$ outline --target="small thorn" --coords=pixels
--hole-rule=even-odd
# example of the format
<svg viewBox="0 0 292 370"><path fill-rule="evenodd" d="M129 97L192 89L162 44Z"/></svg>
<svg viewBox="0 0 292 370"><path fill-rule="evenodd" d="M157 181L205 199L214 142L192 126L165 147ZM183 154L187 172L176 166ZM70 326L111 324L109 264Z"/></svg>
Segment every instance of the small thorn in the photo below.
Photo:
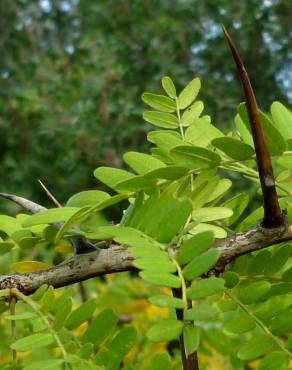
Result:
<svg viewBox="0 0 292 370"><path fill-rule="evenodd" d="M62 206L58 201L48 189L40 179L38 179L38 181L42 188L45 192L48 197L57 208L63 207Z"/></svg>

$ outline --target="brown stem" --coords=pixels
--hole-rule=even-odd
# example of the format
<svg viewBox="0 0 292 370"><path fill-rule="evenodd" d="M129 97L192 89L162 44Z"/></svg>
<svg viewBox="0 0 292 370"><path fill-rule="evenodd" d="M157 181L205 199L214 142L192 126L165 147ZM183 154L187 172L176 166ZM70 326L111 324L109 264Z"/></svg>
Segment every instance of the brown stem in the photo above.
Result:
<svg viewBox="0 0 292 370"><path fill-rule="evenodd" d="M191 353L193 354L187 355L187 354L185 350L185 346L183 334L181 334L179 338L179 342L180 348L183 367L183 370L199 370L199 366L197 352ZM174 297L178 298L182 298L182 291L179 287L178 289L173 288L172 290L173 294ZM183 321L183 309L176 309L176 315L178 320ZM189 299L188 302L188 308L192 308L192 303Z"/></svg>
<svg viewBox="0 0 292 370"><path fill-rule="evenodd" d="M79 289L81 298L83 303L85 303L88 299L88 293L86 288L83 282L81 282L83 281L79 282Z"/></svg>
<svg viewBox="0 0 292 370"><path fill-rule="evenodd" d="M262 225L267 228L280 226L285 224L285 218L279 204L276 190L271 158L262 127L255 95L248 75L238 52L230 36L223 26L223 31L232 53L240 77L244 92L246 105L248 112L252 134L255 148L257 164L262 191L264 207L264 217Z"/></svg>
<svg viewBox="0 0 292 370"><path fill-rule="evenodd" d="M9 303L10 313L11 315L15 315L15 311L17 299L14 295L11 295L9 298ZM12 343L14 343L16 339L16 322L15 320L11 320L11 337ZM12 357L13 369L16 370L17 368L17 354L16 350L12 349Z"/></svg>

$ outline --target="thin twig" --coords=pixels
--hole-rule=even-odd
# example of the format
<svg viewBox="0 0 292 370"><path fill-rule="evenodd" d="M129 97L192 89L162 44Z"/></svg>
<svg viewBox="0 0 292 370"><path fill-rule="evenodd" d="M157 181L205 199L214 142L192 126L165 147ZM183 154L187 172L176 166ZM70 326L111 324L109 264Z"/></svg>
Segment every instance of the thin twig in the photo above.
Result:
<svg viewBox="0 0 292 370"><path fill-rule="evenodd" d="M284 225L286 221L286 219L280 207L278 200L275 183L271 159L270 155L264 134L260 118L256 99L250 80L243 63L232 39L224 27L223 26L223 31L233 56L243 88L249 117L252 134L255 148L257 164L263 197L264 209L263 227L269 228Z"/></svg>

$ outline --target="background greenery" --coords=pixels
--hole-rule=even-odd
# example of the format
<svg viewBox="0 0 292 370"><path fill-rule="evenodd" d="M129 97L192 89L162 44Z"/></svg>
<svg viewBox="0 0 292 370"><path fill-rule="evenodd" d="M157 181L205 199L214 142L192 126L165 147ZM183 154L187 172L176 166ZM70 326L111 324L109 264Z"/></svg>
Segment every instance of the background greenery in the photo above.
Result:
<svg viewBox="0 0 292 370"><path fill-rule="evenodd" d="M40 177L62 202L75 192L96 187L96 181L91 172L99 165L121 166L121 154L127 150L141 148L150 125L142 120L141 114L143 107L140 96L143 91L155 91L161 76L170 74L181 87L195 75L202 77L203 85L200 97L205 101L206 113L212 114L214 123L226 131L231 125L236 105L242 100L241 91L231 56L222 35L220 24L224 24L231 33L240 50L254 84L261 108L267 108L273 100L280 99L283 103L292 102L291 50L292 34L289 30L291 19L291 0L248 0L243 2L223 0L176 0L172 1L162 0L102 0L98 1L82 0L1 0L0 5L1 18L0 27L0 162L0 189L28 197L44 204L49 204L36 180ZM0 209L5 206L1 201Z"/></svg>
<svg viewBox="0 0 292 370"><path fill-rule="evenodd" d="M93 170L101 165L122 166L121 157L126 150L144 150L146 134L152 127L141 119L143 107L140 96L143 91L157 91L162 75L171 75L180 89L195 76L200 76L203 83L200 99L204 100L206 114L210 114L214 123L226 132L234 128L232 123L237 104L242 100L241 91L230 52L223 38L220 24L224 24L233 36L252 78L261 108L268 109L273 100L281 100L284 104L292 102L291 50L291 0L206 1L182 0L144 0L118 1L70 0L66 1L34 0L1 0L0 5L1 16L0 29L0 180L0 191L14 192L48 206L47 200L36 179L41 178L62 203L77 191L96 188L97 181L93 176ZM155 307L146 299L152 294L170 294L169 290L146 285L132 273L122 273L86 281L83 288L90 298L97 298L96 306L98 311L104 308L113 308L119 318L118 329L130 322L138 331L137 343L129 353L124 363L138 362L153 370L153 366L148 364L150 355L165 356L161 352L169 351L175 369L181 368L177 341L152 344L146 341L143 333L160 318L169 318L169 310ZM235 354L243 341L242 336L232 340L224 334L216 321L203 332L200 360L201 369L249 369L258 367L258 360L242 366ZM13 247L11 253L1 256L0 273L10 272L19 261L35 260L53 264L60 260L60 254L71 255L72 251L67 244L56 246L49 244L25 248ZM284 246L279 252L274 248L237 259L233 267L244 282L257 263L269 260L265 267L270 274L271 263L280 269L291 253L291 245ZM77 284L70 288L49 292L45 301L52 305L51 310L56 315L58 305L63 312L63 303L72 300L74 309L82 303ZM266 309L267 321L281 309L280 321L290 333L290 300L284 305L286 297L273 297ZM9 322L2 321L0 331L3 344L0 350L0 367L7 369L11 360ZM23 356L23 365L29 365L50 355L47 349L43 351L33 351ZM22 337L33 331L47 330L37 323L31 331L29 324L21 323L17 325L17 338ZM87 326L86 322L73 333L81 339ZM18 302L17 312L27 311L27 306ZM7 311L7 304L1 303L0 311ZM6 206L3 200L0 204L2 212ZM234 204L244 204L240 197ZM276 271L278 280L283 271ZM292 348L291 335L287 344ZM256 207L252 197L252 210ZM76 352L73 346L70 353Z"/></svg>

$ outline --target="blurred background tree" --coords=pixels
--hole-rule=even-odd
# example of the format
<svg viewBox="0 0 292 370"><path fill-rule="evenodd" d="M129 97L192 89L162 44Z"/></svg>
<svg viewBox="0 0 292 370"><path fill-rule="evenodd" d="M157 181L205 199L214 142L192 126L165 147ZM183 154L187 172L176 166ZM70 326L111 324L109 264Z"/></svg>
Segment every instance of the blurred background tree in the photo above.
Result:
<svg viewBox="0 0 292 370"><path fill-rule="evenodd" d="M162 0L158 1L150 0L1 0L0 5L1 14L0 29L0 180L0 191L14 192L44 204L49 203L37 182L38 177L44 181L60 201L64 201L75 192L97 187L97 183L92 174L94 168L100 165L121 166L121 156L127 149L141 149L145 142L145 134L150 127L141 117L142 105L140 96L143 91L156 91L162 75L171 75L179 87L197 75L203 79L202 97L206 113L211 114L216 125L230 129L237 104L242 100L241 92L230 53L224 40L220 25L224 24L231 33L241 53L254 84L260 106L266 110L274 99L281 100L284 104L292 102L292 40L291 19L292 9L290 0L247 0L242 2L225 0Z"/></svg>

